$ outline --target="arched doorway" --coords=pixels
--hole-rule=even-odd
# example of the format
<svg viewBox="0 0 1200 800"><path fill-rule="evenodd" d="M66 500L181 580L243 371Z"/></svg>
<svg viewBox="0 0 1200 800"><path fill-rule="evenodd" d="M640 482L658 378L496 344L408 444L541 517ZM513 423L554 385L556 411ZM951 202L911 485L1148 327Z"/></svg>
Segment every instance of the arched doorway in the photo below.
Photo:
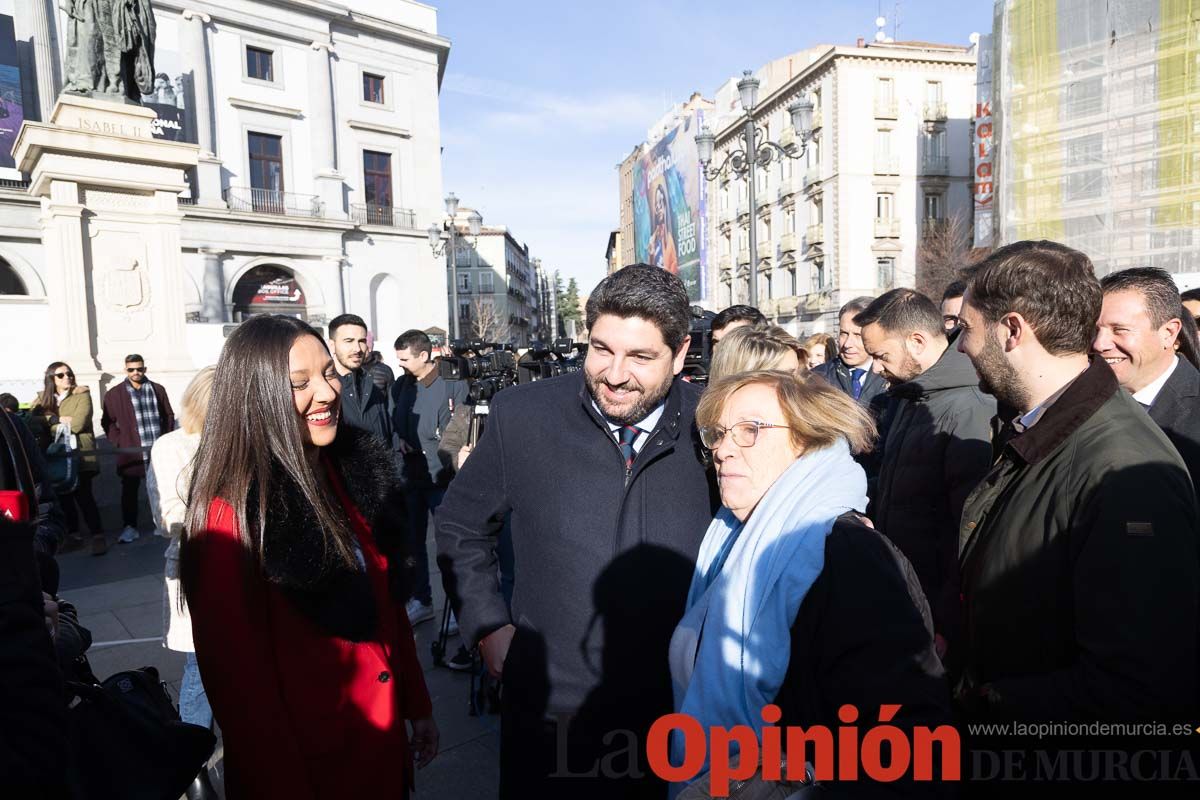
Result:
<svg viewBox="0 0 1200 800"><path fill-rule="evenodd" d="M371 288L370 325L377 342L381 342L386 347L410 326L406 326L403 318L403 294L401 284L395 276L388 274L377 275L372 281ZM382 346L377 344L376 350Z"/></svg>
<svg viewBox="0 0 1200 800"><path fill-rule="evenodd" d="M306 298L292 271L280 266L267 264L249 269L238 281L233 291L233 322L241 322L253 316L265 314L281 314L307 320L307 309Z"/></svg>
<svg viewBox="0 0 1200 800"><path fill-rule="evenodd" d="M0 257L0 295L28 295L29 291L15 269L5 260Z"/></svg>

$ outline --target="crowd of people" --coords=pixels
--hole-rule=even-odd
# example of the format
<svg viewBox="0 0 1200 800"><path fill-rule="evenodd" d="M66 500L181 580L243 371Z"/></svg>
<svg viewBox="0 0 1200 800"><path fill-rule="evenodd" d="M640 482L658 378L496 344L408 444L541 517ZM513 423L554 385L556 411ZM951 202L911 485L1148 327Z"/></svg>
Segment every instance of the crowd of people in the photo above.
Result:
<svg viewBox="0 0 1200 800"><path fill-rule="evenodd" d="M1200 523L1195 486L1200 466L1200 347L1191 299L1161 269L1132 268L1097 279L1087 255L1055 243L1025 241L993 251L936 299L903 287L841 307L836 335L797 339L747 305L728 308L712 319L713 356L706 386L682 378L693 319L684 285L669 271L637 264L612 273L591 292L585 313L590 342L582 371L504 389L492 399L479 441L470 440L468 384L442 377L428 335L413 329L395 339L399 380L372 350L364 320L343 314L321 332L289 316L255 316L231 332L217 366L199 372L183 396L179 431L168 398L136 354L126 358L126 380L105 393L101 426L117 451L124 528L118 542L137 537L138 492L145 477L157 528L166 536L165 645L188 654L179 708L186 722L222 730L227 798L406 797L440 747L412 627L435 617L427 535L432 518L440 577L453 610L445 627L462 638L457 667L479 663L500 685L500 797L718 797L731 775L766 797L788 797L809 787L833 794L951 795L968 751L986 744L966 727L978 723L1189 723L1200 713ZM97 469L90 397L66 364L52 364L27 420L38 453L72 433L83 455L73 490L56 499L48 487L35 546L47 557L84 522L97 555L107 549L91 484ZM756 755L766 726L832 731L877 720L904 738L954 725L964 744L935 750L930 774L852 774L807 749L781 774ZM653 728L683 714L714 738L698 762L680 728L669 732L670 764L691 764L683 778L647 756ZM1039 752L1071 749L1060 739Z"/></svg>

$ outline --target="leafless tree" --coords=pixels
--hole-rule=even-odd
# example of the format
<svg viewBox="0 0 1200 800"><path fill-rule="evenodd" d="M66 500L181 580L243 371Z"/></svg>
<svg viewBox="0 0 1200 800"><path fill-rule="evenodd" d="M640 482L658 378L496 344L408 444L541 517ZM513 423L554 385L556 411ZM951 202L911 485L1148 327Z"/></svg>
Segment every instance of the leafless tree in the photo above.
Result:
<svg viewBox="0 0 1200 800"><path fill-rule="evenodd" d="M960 212L944 220L925 220L917 252L916 289L937 302L948 284L959 279L961 270L979 260L983 256L971 248L972 230L966 216Z"/></svg>
<svg viewBox="0 0 1200 800"><path fill-rule="evenodd" d="M470 331L474 339L490 342L507 342L510 337L510 326L491 298L475 298L471 304Z"/></svg>

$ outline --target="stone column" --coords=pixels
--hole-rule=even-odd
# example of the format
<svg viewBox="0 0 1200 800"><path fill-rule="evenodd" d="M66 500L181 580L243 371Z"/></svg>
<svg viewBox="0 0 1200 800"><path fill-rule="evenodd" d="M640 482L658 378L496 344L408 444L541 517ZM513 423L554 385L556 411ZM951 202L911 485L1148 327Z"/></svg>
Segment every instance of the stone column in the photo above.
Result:
<svg viewBox="0 0 1200 800"><path fill-rule="evenodd" d="M73 181L55 180L50 182L48 194L41 198L42 214L43 250L50 317L57 321L51 328L55 350L78 371L81 385L96 384L100 375L94 354L94 335L90 321L87 267L83 247L83 205L80 201L80 186Z"/></svg>
<svg viewBox="0 0 1200 800"><path fill-rule="evenodd" d="M49 7L51 0L23 0L24 14L27 20L28 29L32 34L32 45L39 103L40 120L48 122L54 109L57 98L61 90L58 48Z"/></svg>
<svg viewBox="0 0 1200 800"><path fill-rule="evenodd" d="M199 253L203 256L204 266L202 293L202 314L207 322L227 322L228 318L225 300L225 285L222 260L225 250L215 248L200 248Z"/></svg>
<svg viewBox="0 0 1200 800"><path fill-rule="evenodd" d="M343 193L344 177L338 170L335 130L332 61L334 53L332 42L312 42L309 54L309 87L310 101L308 109L310 135L313 158L316 171L314 177L316 192L323 202L326 216L330 218L346 218Z"/></svg>
<svg viewBox="0 0 1200 800"><path fill-rule="evenodd" d="M212 85L208 55L207 28L212 19L204 13L188 9L181 12L182 22L181 48L185 64L191 67L193 115L200 151L197 168L195 189L197 204L206 207L221 207L225 205L221 197L221 160L217 158L214 122Z"/></svg>

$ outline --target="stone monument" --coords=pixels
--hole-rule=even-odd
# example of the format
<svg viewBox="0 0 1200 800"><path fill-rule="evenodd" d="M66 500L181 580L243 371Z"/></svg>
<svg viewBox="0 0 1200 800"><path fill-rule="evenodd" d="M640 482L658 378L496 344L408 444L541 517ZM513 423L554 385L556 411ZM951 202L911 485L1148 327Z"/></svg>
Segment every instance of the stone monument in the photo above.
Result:
<svg viewBox="0 0 1200 800"><path fill-rule="evenodd" d="M153 88L154 23L150 0L64 0L71 20L67 48L67 84L47 123L25 121L12 152L19 168L31 178L29 193L41 199L41 227L56 356L72 364L80 382L102 390L124 379L124 355L135 352L145 357L153 379L165 385L177 400L194 370L185 336L184 293L178 196L187 186L184 173L198 164L198 146L153 138L151 124L156 114L139 103L141 91Z"/></svg>

